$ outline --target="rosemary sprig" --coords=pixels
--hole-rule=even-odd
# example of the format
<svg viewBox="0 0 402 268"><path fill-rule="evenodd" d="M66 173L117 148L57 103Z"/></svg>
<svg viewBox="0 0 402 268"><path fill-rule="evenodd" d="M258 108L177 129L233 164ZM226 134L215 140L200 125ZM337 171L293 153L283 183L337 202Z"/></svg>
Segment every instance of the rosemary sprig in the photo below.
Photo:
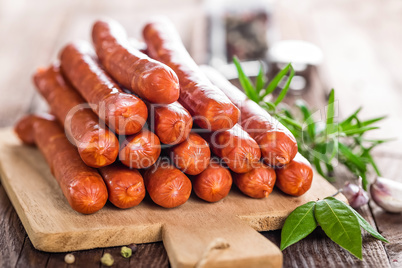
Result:
<svg viewBox="0 0 402 268"><path fill-rule="evenodd" d="M234 58L234 63L238 71L240 82L246 94L249 98L257 103L275 117L292 132L298 143L299 152L313 164L318 173L330 181L334 181L333 172L335 167L339 164L344 166L357 177L361 176L363 180L363 186L366 190L368 185L367 176L372 169L380 176L380 172L371 154L372 149L388 140L369 140L364 138L365 133L378 128L374 124L384 119L385 116L364 120L359 119L360 108L341 122L337 122L335 114L336 110L335 91L331 90L326 108L325 120L320 120L317 115L320 115L320 110L316 111L311 108L301 99L297 100L294 106L290 108L280 104L288 92L291 81L294 75L294 69L290 63L285 67L267 84L262 64L258 75L255 86L250 78L246 76L237 58ZM280 91L276 100L267 101L267 96L273 93L280 83L284 78L287 78L285 85Z"/></svg>

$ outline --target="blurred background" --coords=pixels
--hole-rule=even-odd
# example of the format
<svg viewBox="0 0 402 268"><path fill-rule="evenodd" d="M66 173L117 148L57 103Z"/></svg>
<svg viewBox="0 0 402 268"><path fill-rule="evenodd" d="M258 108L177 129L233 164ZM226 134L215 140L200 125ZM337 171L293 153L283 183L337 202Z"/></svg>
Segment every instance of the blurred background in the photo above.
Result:
<svg viewBox="0 0 402 268"><path fill-rule="evenodd" d="M288 100L303 98L319 110L325 107L325 98L331 88L335 88L336 96L339 106L339 116L351 113L362 105L362 118L389 115L380 125L382 129L373 131L370 135L384 138L401 137L402 125L402 48L402 0L336 0L332 1L312 0L284 0L280 1L268 0L172 0L168 1L158 0L136 1L121 0L115 1L95 0L91 1L63 0L56 1L0 0L0 127L10 126L25 113L46 110L46 105L36 93L31 82L31 75L36 68L47 65L57 59L58 52L67 42L77 39L90 40L90 29L95 19L107 16L116 19L125 26L130 37L141 39L141 27L151 16L164 15L170 18L178 29L185 45L198 64L211 64L230 79L236 78L237 73L232 63L232 56L237 55L242 62L247 74L252 76L257 74L261 62L269 76L275 73L284 63L292 62L296 70ZM402 147L402 139L381 146L381 150L391 153Z"/></svg>

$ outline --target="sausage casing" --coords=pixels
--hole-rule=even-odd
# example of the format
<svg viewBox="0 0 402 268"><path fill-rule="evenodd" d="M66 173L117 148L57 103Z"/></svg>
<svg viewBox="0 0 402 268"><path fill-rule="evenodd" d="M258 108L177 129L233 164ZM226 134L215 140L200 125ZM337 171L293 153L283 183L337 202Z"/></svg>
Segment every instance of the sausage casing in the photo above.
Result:
<svg viewBox="0 0 402 268"><path fill-rule="evenodd" d="M310 163L299 153L298 153L294 159L290 163L283 167L276 169L277 180L276 181L276 186L285 193L294 196L298 196L302 195L310 189L312 183L313 177L313 171Z"/></svg>
<svg viewBox="0 0 402 268"><path fill-rule="evenodd" d="M162 143L171 145L178 144L186 140L191 130L193 123L192 117L188 111L178 102L173 102L175 103L165 105L163 104L149 104L150 124L151 129L153 129L155 133L159 138Z"/></svg>
<svg viewBox="0 0 402 268"><path fill-rule="evenodd" d="M214 69L210 67L203 67L202 69L207 76L219 89L223 91L228 98L241 110L241 117L240 124L260 146L264 161L266 163L271 166L279 166L287 164L295 157L298 150L296 140L290 131L256 103L246 97L246 95L233 85L224 77Z"/></svg>
<svg viewBox="0 0 402 268"><path fill-rule="evenodd" d="M180 95L179 102L193 115L193 119L201 128L208 129L213 131L225 129L229 129L238 122L239 110L225 95L208 80L188 53L181 41L180 37L171 22L164 20L157 20L146 25L143 30L144 39L148 47L148 52L150 56L164 63L173 69L179 77L180 87Z"/></svg>
<svg viewBox="0 0 402 268"><path fill-rule="evenodd" d="M144 102L134 95L125 93L119 87L99 65L95 58L94 52L88 43L82 41L69 44L65 46L60 55L61 67L63 73L79 92L89 103L94 112L113 130L118 134L123 135L130 135L139 132L145 123L147 118L147 108Z"/></svg>
<svg viewBox="0 0 402 268"><path fill-rule="evenodd" d="M146 187L147 191L154 202L159 205L166 208L173 208L179 206L183 204L187 201L190 196L192 187L190 179L183 173L179 170L173 166L166 163L161 164L163 161L158 161L155 165L151 167L145 172L144 176L144 180Z"/></svg>
<svg viewBox="0 0 402 268"><path fill-rule="evenodd" d="M112 20L97 21L93 26L92 33L92 39L98 56L102 64L111 76L118 82L142 98L152 103L160 103L167 104L172 103L178 100L180 91L177 75L166 65L150 58L137 49L130 45L125 32L121 25Z"/></svg>
<svg viewBox="0 0 402 268"><path fill-rule="evenodd" d="M145 196L145 186L141 174L135 169L131 169L118 163L113 164L105 167L100 168L99 170L106 184L108 190L109 196L109 201L119 208L123 209L133 207L137 205L142 201Z"/></svg>
<svg viewBox="0 0 402 268"><path fill-rule="evenodd" d="M260 149L257 143L243 130L239 124L236 124L232 129L203 134L203 135L209 143L212 151L223 160L232 171L239 173L244 173L250 171L255 163L259 162L261 155Z"/></svg>
<svg viewBox="0 0 402 268"><path fill-rule="evenodd" d="M64 127L68 137L78 148L79 153L82 159L88 166L97 167L108 165L114 162L118 155L119 149L119 142L115 135L107 127L103 127L99 122L99 118L89 109L80 95L63 79L58 66L51 66L46 69L39 69L34 76L34 81L38 90L47 101L52 112Z"/></svg>
<svg viewBox="0 0 402 268"><path fill-rule="evenodd" d="M192 175L196 175L204 171L207 167L209 163L210 159L210 149L208 143L199 135L195 133L191 133L186 140L179 144L174 146L171 150L171 157L176 167L186 174Z"/></svg>
<svg viewBox="0 0 402 268"><path fill-rule="evenodd" d="M38 115L28 114L30 115L26 115L19 120L14 127L14 131L22 142L27 145L35 145L35 139L33 127L34 123L34 121L38 119L38 118L42 118L50 120L55 120L54 116L53 116L49 114L44 114Z"/></svg>
<svg viewBox="0 0 402 268"><path fill-rule="evenodd" d="M216 202L224 198L229 194L232 184L232 177L229 170L218 163L218 162L211 159L210 163L204 171L198 175L192 178L193 188L196 195L200 198L206 201L211 202Z"/></svg>
<svg viewBox="0 0 402 268"><path fill-rule="evenodd" d="M273 190L275 184L276 178L275 170L272 168L263 164L260 162L251 170L249 172L241 174L235 173L233 175L234 182L241 192L253 198L263 198L267 197Z"/></svg>
<svg viewBox="0 0 402 268"><path fill-rule="evenodd" d="M160 140L155 134L144 127L140 132L134 135L128 136L126 138L122 143L121 148L119 155L119 160L125 165L131 168L141 169L149 167L154 164L157 160L161 152Z"/></svg>
<svg viewBox="0 0 402 268"><path fill-rule="evenodd" d="M34 121L33 127L35 140L38 147L44 156L64 195L72 208L78 212L85 214L91 214L101 209L105 204L108 198L108 193L104 182L97 170L87 166L81 159L75 147L70 142L65 135L63 129L54 121L39 118Z"/></svg>

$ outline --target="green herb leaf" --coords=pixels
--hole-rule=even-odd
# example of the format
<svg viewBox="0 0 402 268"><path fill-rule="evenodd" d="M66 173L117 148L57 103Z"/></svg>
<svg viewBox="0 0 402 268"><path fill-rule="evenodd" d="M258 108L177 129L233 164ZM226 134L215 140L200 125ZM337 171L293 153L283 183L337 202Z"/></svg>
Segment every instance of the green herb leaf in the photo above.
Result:
<svg viewBox="0 0 402 268"><path fill-rule="evenodd" d="M363 229L364 229L374 237L386 243L389 243L389 241L376 231L361 215L351 207L349 206L348 206L350 210L354 213L357 218L360 225Z"/></svg>
<svg viewBox="0 0 402 268"><path fill-rule="evenodd" d="M357 114L362 110L362 107L359 107L354 113L340 123L340 127L341 125L342 129L346 129L347 126L350 125L353 120L353 119L357 118Z"/></svg>
<svg viewBox="0 0 402 268"><path fill-rule="evenodd" d="M346 204L332 197L328 197L323 200L317 201L315 209L315 218L329 238L361 260L362 258L362 241L361 232L358 220L354 213L348 209Z"/></svg>
<svg viewBox="0 0 402 268"><path fill-rule="evenodd" d="M287 218L283 227L281 234L281 244L280 249L282 250L306 237L309 234L317 227L317 223L314 215L315 201L312 201L296 208Z"/></svg>
<svg viewBox="0 0 402 268"><path fill-rule="evenodd" d="M300 130L302 130L302 126L296 121L292 119L291 118L278 116L278 118L282 120L288 124L289 124L295 127Z"/></svg>
<svg viewBox="0 0 402 268"><path fill-rule="evenodd" d="M361 122L362 127L363 126L367 126L382 120L386 118L388 116L381 116L383 117L379 117L371 119L364 121Z"/></svg>
<svg viewBox="0 0 402 268"><path fill-rule="evenodd" d="M357 156L354 154L348 146L340 142L339 141L338 147L339 145L339 151L342 152L343 156L349 161L355 165L361 170L364 171L366 171L366 166L364 162Z"/></svg>
<svg viewBox="0 0 402 268"><path fill-rule="evenodd" d="M263 98L269 94L270 94L276 89L278 85L281 81L286 75L291 67L291 66L290 62L286 67L281 70L270 82L265 90L265 92L262 97Z"/></svg>
<svg viewBox="0 0 402 268"><path fill-rule="evenodd" d="M289 89L290 85L291 82L294 76L295 72L291 64L290 67L290 71L291 71L287 81L285 85L279 94L277 98L274 103L276 105L277 105L283 100L287 93Z"/></svg>
<svg viewBox="0 0 402 268"><path fill-rule="evenodd" d="M365 152L361 155L366 158L369 163L370 163L378 176L381 176L381 171L380 173L379 169L372 156L370 155L369 150L365 150Z"/></svg>
<svg viewBox="0 0 402 268"><path fill-rule="evenodd" d="M305 102L302 100L297 100L295 104L300 110L302 112L305 123L307 126L307 131L311 139L313 140L315 136L315 128L316 128L314 120L311 113L307 107Z"/></svg>
<svg viewBox="0 0 402 268"><path fill-rule="evenodd" d="M367 127L362 127L353 129L349 129L342 132L347 136L355 135L357 135L355 134L360 135L368 131L372 130L379 129L379 127L369 127L365 126Z"/></svg>
<svg viewBox="0 0 402 268"><path fill-rule="evenodd" d="M329 96L327 110L327 126L330 125L332 125L334 121L335 112L335 108L334 104L335 96L334 89L332 89Z"/></svg>
<svg viewBox="0 0 402 268"><path fill-rule="evenodd" d="M265 79L264 69L262 64L260 64L260 69L258 74L256 78L256 89L258 96L260 93L260 92L263 88L266 82Z"/></svg>
<svg viewBox="0 0 402 268"><path fill-rule="evenodd" d="M233 61L237 69L239 76L239 80L247 96L252 100L258 103L259 101L259 97L257 94L253 84L249 77L246 76L237 57L233 57Z"/></svg>
<svg viewBox="0 0 402 268"><path fill-rule="evenodd" d="M276 109L276 105L272 104L274 103L268 102L264 102L262 105L266 106L264 108L269 112L270 112L274 113Z"/></svg>
<svg viewBox="0 0 402 268"><path fill-rule="evenodd" d="M325 173L324 173L322 169L320 160L316 157L314 157L314 162L313 162L316 169L319 174L324 177L327 177Z"/></svg>

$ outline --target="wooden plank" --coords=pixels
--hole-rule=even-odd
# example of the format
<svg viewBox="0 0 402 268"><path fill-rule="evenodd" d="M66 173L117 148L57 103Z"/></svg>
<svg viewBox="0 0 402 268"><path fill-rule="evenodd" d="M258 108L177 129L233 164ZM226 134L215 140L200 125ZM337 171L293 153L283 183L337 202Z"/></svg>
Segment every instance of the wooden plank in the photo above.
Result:
<svg viewBox="0 0 402 268"><path fill-rule="evenodd" d="M100 259L103 255L104 249L94 249L92 250L88 250L76 252L72 252L75 258L75 262L69 265L65 263L64 258L67 253L55 253L49 254L50 256L46 268L74 268L78 267L93 268L97 268L101 267Z"/></svg>
<svg viewBox="0 0 402 268"><path fill-rule="evenodd" d="M150 267L170 267L168 258L167 253L162 243L158 242L159 243L144 244L138 245L138 249L136 253L132 257L130 260L130 266L133 267L145 268Z"/></svg>
<svg viewBox="0 0 402 268"><path fill-rule="evenodd" d="M39 251L34 248L31 242L28 237L26 237L24 243L24 245L20 254L18 260L16 264L16 267L24 268L27 267L35 267L39 268L42 267L46 267L46 265L49 259L50 254L45 252Z"/></svg>
<svg viewBox="0 0 402 268"><path fill-rule="evenodd" d="M0 248L0 263L4 267L14 267L17 262L20 253L23 247L26 234L23 226L20 221L16 212L8 198L6 193L2 185L0 184Z"/></svg>
<svg viewBox="0 0 402 268"><path fill-rule="evenodd" d="M390 262L392 267L402 267L402 214L387 213L382 209L376 205L372 200L370 206L378 229L380 233L388 239L391 242L385 245ZM391 157L383 154L376 157L375 159L377 162L384 177L395 180L402 183L402 175L400 171L400 168L402 164L402 157Z"/></svg>

